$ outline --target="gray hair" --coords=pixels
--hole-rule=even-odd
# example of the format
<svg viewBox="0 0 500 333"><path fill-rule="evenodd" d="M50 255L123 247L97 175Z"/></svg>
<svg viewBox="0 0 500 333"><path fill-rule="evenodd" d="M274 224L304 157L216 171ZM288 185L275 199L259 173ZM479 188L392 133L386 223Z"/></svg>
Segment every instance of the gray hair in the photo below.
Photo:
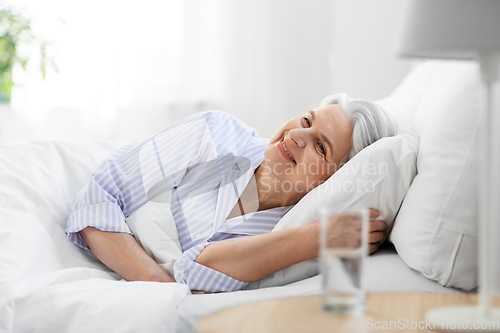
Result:
<svg viewBox="0 0 500 333"><path fill-rule="evenodd" d="M384 137L389 137L397 134L397 126L395 121L391 115L382 108L371 102L352 98L343 92L338 94L330 95L323 99L320 106L335 104L339 105L344 111L352 122L353 128L352 147L348 159L350 159L366 147Z"/></svg>

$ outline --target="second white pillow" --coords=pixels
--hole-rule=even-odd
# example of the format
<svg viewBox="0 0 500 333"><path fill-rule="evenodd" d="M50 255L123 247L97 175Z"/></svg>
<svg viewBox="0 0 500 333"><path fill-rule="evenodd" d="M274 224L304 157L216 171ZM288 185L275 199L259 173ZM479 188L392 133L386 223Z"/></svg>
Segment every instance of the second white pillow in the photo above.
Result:
<svg viewBox="0 0 500 333"><path fill-rule="evenodd" d="M173 263L182 257L182 250L179 239L174 219L170 209L170 199L166 203L162 202L149 201L125 219L133 233L135 238L144 249L170 276L173 276Z"/></svg>

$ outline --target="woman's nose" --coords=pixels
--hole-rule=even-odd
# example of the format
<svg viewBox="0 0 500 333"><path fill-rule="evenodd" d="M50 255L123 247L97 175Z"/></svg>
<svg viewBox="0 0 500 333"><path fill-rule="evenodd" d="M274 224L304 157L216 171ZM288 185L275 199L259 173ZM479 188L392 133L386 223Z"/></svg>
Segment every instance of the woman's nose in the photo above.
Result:
<svg viewBox="0 0 500 333"><path fill-rule="evenodd" d="M289 131L289 138L296 143L298 147L303 148L306 146L305 137L306 134L304 129L293 129Z"/></svg>

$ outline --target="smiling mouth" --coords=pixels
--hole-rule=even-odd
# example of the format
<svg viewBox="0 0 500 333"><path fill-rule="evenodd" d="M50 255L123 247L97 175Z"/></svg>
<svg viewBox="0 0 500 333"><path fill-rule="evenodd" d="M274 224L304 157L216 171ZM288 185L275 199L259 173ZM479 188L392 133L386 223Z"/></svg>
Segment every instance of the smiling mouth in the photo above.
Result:
<svg viewBox="0 0 500 333"><path fill-rule="evenodd" d="M284 150L288 155L293 162L296 163L296 161L295 160L287 149L284 142L284 138L281 142L281 144Z"/></svg>

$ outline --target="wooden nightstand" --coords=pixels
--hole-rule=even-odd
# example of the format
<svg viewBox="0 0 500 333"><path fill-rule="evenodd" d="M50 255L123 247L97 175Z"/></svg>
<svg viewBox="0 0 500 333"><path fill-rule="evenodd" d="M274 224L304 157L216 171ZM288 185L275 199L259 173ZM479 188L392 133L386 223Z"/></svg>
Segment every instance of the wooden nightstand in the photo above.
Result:
<svg viewBox="0 0 500 333"><path fill-rule="evenodd" d="M249 332L262 333L325 332L371 332L375 331L392 332L432 332L432 322L426 322L425 315L426 311L439 306L467 304L477 304L477 294L444 294L422 293L370 293L367 298L368 311L360 315L351 315L331 313L322 310L320 296L309 296L278 299L246 304L226 309L210 315L200 320L197 328L199 333L227 333ZM436 329L440 326L437 322Z"/></svg>

